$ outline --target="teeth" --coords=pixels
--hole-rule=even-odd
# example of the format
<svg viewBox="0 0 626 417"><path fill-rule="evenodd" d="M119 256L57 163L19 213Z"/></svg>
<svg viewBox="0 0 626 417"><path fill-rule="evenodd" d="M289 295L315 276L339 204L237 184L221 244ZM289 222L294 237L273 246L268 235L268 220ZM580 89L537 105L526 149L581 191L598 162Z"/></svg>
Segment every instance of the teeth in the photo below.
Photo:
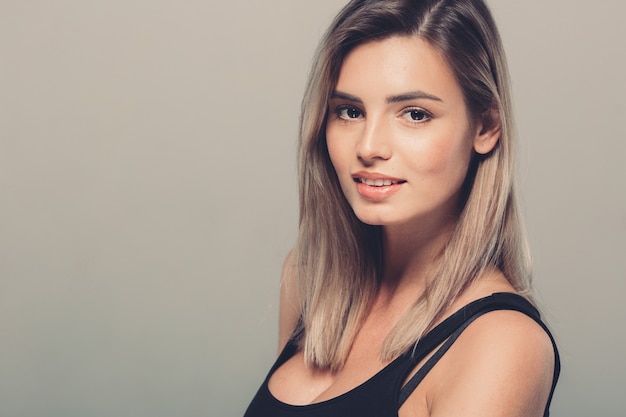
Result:
<svg viewBox="0 0 626 417"><path fill-rule="evenodd" d="M379 187L382 186L388 186L399 183L397 182L386 179L371 179L359 178L359 181L366 184L366 185Z"/></svg>

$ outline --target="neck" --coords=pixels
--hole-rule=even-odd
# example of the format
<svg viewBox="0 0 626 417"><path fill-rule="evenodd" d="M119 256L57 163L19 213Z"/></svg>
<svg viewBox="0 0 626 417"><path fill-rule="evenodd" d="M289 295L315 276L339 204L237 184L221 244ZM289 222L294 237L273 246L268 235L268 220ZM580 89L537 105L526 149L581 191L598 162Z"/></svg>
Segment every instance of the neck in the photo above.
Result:
<svg viewBox="0 0 626 417"><path fill-rule="evenodd" d="M417 228L404 226L386 226L383 233L384 255L384 269L381 290L395 292L404 288L409 289L413 293L421 294L425 288L427 276L434 266L437 259L451 235L454 227L454 222L450 222L444 226L429 228L421 227Z"/></svg>

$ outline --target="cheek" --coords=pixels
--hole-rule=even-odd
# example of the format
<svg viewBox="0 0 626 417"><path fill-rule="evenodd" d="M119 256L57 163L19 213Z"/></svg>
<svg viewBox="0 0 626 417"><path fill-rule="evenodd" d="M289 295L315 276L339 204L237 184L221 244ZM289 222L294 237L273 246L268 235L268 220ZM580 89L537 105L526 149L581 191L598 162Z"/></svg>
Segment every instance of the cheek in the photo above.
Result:
<svg viewBox="0 0 626 417"><path fill-rule="evenodd" d="M345 169L346 159L346 155L345 145L343 146L334 133L332 128L327 128L326 133L326 143L329 156L336 173L341 177L340 173Z"/></svg>
<svg viewBox="0 0 626 417"><path fill-rule="evenodd" d="M451 186L459 186L465 179L472 153L472 143L466 138L455 137L451 140L439 140L433 141L421 149L414 151L414 154L423 155L414 164L417 170L432 177L433 180L440 180L444 181Z"/></svg>
<svg viewBox="0 0 626 417"><path fill-rule="evenodd" d="M351 191L351 186L353 182L351 175L351 163L353 152L346 137L338 137L337 132L333 132L333 129L326 129L326 143L329 156L336 175L338 180L338 184L344 196L348 199L350 199Z"/></svg>

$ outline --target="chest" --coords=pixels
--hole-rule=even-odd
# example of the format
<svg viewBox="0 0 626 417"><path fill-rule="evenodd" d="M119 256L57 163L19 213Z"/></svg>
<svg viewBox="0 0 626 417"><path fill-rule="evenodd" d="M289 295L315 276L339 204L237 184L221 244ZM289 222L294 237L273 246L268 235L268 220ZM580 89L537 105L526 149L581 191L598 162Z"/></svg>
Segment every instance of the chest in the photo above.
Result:
<svg viewBox="0 0 626 417"><path fill-rule="evenodd" d="M267 392L274 402L287 412L284 417L340 417L397 416L401 417L420 416L425 417L429 416L425 398L426 390L418 387L407 402L398 410L399 393L407 378L411 374L415 364L403 357L386 364L379 361L365 361L360 364L355 361L347 363L342 372L334 375L329 372L314 371L304 365L303 353L298 352L271 374L267 384ZM281 414L271 414L277 417L283 417ZM378 364L375 368L372 363Z"/></svg>

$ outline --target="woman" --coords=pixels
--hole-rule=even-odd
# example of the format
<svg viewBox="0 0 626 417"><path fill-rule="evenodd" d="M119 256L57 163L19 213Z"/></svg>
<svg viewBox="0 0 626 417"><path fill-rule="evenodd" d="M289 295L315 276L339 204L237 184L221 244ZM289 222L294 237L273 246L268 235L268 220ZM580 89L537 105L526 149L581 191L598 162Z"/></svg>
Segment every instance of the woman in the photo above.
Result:
<svg viewBox="0 0 626 417"><path fill-rule="evenodd" d="M298 242L284 265L280 320L280 356L246 412L246 417L271 416L333 417L400 416L526 417L547 415L559 371L559 359L553 339L528 300L530 289L529 255L517 204L513 176L513 129L506 64L497 30L487 7L481 0L353 0L342 10L321 42L303 103L299 156L301 217Z"/></svg>

